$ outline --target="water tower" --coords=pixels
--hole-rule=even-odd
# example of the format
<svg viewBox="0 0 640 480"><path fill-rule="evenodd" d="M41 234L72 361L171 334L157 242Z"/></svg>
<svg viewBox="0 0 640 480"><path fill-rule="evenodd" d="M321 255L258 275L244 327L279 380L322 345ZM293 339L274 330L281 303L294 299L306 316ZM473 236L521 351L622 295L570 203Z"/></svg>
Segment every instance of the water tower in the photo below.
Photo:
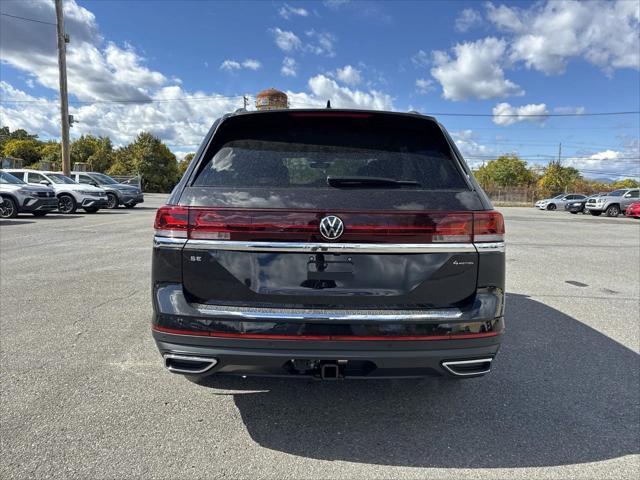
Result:
<svg viewBox="0 0 640 480"><path fill-rule="evenodd" d="M257 110L263 110L288 109L288 98L285 93L274 88L269 88L258 93L256 97L256 106Z"/></svg>

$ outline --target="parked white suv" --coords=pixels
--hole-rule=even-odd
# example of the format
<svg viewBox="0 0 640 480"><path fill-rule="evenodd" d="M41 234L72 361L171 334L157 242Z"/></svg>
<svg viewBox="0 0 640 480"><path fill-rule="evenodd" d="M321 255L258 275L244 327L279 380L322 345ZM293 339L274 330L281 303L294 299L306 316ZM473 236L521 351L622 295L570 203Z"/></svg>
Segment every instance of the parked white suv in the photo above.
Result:
<svg viewBox="0 0 640 480"><path fill-rule="evenodd" d="M70 178L58 172L54 172L25 169L5 169L6 172L29 184L36 185L47 185L54 189L58 200L58 211L61 213L70 214L74 213L78 208L82 208L88 213L92 213L96 212L101 208L107 206L107 196L105 190L90 185L78 184Z"/></svg>

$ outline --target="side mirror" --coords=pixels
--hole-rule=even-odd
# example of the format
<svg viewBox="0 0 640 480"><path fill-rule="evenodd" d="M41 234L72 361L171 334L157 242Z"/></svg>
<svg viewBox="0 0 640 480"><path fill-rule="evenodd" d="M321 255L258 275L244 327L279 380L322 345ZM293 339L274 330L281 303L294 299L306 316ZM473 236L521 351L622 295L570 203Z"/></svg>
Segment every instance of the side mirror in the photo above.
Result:
<svg viewBox="0 0 640 480"><path fill-rule="evenodd" d="M40 184L49 186L47 185L50 185L50 182L46 180L42 180L38 183Z"/></svg>
<svg viewBox="0 0 640 480"><path fill-rule="evenodd" d="M624 196L624 198L629 198L631 197L631 193L626 193Z"/></svg>

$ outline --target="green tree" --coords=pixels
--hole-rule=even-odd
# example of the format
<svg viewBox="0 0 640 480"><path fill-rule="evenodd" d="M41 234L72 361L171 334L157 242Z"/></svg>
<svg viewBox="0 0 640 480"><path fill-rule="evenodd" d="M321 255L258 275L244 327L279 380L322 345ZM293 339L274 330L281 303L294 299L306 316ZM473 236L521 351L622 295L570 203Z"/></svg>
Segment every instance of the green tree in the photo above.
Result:
<svg viewBox="0 0 640 480"><path fill-rule="evenodd" d="M142 132L136 137L135 141L125 147L119 149L115 152L114 161L108 173L118 175L141 174L143 187L146 191L155 192L169 192L179 180L178 165L175 156L161 140L148 132Z"/></svg>
<svg viewBox="0 0 640 480"><path fill-rule="evenodd" d="M37 140L38 136L34 134L29 134L26 130L22 129L18 129L12 132L10 130L8 126L3 126L0 130L0 152L3 152L4 144L10 140Z"/></svg>
<svg viewBox="0 0 640 480"><path fill-rule="evenodd" d="M187 153L181 162L178 163L178 177L180 178L183 176L187 169L191 161L195 155L194 153Z"/></svg>
<svg viewBox="0 0 640 480"><path fill-rule="evenodd" d="M102 172L106 171L110 168L113 161L113 147L111 141L108 137L97 137L90 135L83 135L71 143L71 160L73 164L79 162L88 164L88 170Z"/></svg>
<svg viewBox="0 0 640 480"><path fill-rule="evenodd" d="M498 187L504 187L527 186L533 184L535 180L535 175L527 166L527 162L518 158L516 155L503 155L498 158L489 162L478 169L475 173L476 178L483 188Z"/></svg>
<svg viewBox="0 0 640 480"><path fill-rule="evenodd" d="M640 187L640 182L636 180L628 178L620 180L616 181L611 184L611 189L612 189L635 188Z"/></svg>
<svg viewBox="0 0 640 480"><path fill-rule="evenodd" d="M61 145L57 142L53 141L49 141L42 144L40 148L40 154L42 162L47 162L51 163L51 168L55 170L61 169Z"/></svg>
<svg viewBox="0 0 640 480"><path fill-rule="evenodd" d="M582 178L578 170L572 167L563 167L559 161L552 161L546 168L543 174L538 181L538 192L540 196L545 197L564 192L568 190Z"/></svg>
<svg viewBox="0 0 640 480"><path fill-rule="evenodd" d="M39 162L41 158L40 151L40 147L41 143L39 141L32 139L10 139L4 143L2 152L4 156L8 157L21 158L24 162L24 166L29 166Z"/></svg>

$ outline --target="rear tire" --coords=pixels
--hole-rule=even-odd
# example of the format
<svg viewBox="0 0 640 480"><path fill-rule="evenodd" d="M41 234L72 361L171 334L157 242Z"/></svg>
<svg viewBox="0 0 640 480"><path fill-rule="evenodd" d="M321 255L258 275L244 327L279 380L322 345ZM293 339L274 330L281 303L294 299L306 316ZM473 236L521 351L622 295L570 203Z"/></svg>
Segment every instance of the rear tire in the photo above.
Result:
<svg viewBox="0 0 640 480"><path fill-rule="evenodd" d="M616 217L621 213L618 205L610 205L606 210L606 216L611 217Z"/></svg>
<svg viewBox="0 0 640 480"><path fill-rule="evenodd" d="M556 208L557 208L555 204L552 203L547 206L547 210L554 211L552 210L556 210Z"/></svg>
<svg viewBox="0 0 640 480"><path fill-rule="evenodd" d="M3 197L3 202L0 208L0 218L15 218L18 213L16 202L12 198L8 197Z"/></svg>
<svg viewBox="0 0 640 480"><path fill-rule="evenodd" d="M107 208L110 209L115 209L118 207L119 203L118 199L116 195L112 193L108 193L107 195L108 199L108 203Z"/></svg>
<svg viewBox="0 0 640 480"><path fill-rule="evenodd" d="M602 212L600 211L590 211L591 215L596 216L600 216Z"/></svg>
<svg viewBox="0 0 640 480"><path fill-rule="evenodd" d="M43 217L49 212L43 211L36 211L31 214L35 217Z"/></svg>
<svg viewBox="0 0 640 480"><path fill-rule="evenodd" d="M77 204L74 198L70 195L66 194L63 194L58 197L58 212L65 214L72 214L76 212L77 208Z"/></svg>

